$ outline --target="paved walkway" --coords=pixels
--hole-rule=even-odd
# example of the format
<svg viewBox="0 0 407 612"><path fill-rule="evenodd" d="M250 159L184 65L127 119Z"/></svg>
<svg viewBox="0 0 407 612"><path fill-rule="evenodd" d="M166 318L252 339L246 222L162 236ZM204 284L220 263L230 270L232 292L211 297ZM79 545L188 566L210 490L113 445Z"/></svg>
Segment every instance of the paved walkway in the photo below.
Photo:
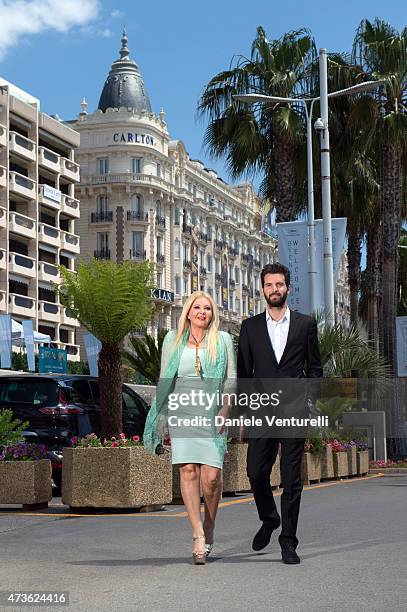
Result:
<svg viewBox="0 0 407 612"><path fill-rule="evenodd" d="M252 496L240 496L223 500L219 514L214 555L210 563L203 567L193 566L190 561L191 537L183 506L168 506L166 510L154 513L119 513L111 515L73 515L57 503L44 512L30 514L0 510L0 590L70 591L70 611L206 611L332 611L348 609L386 612L406 609L407 591L405 576L407 564L407 475L389 477L373 477L311 486L304 489L299 530L301 564L293 567L282 564L276 536L266 550L256 554L251 549L251 540L259 525ZM0 606L0 610L25 609Z"/></svg>

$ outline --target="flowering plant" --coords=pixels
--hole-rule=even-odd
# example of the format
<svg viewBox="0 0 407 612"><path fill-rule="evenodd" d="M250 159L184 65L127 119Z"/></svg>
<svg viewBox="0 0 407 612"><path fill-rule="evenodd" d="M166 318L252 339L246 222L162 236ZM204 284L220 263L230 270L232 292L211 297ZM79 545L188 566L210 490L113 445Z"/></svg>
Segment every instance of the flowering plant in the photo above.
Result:
<svg viewBox="0 0 407 612"><path fill-rule="evenodd" d="M372 461L369 462L369 467L374 468L393 468L406 467L407 469L407 458L396 461L388 460L386 461L382 460Z"/></svg>
<svg viewBox="0 0 407 612"><path fill-rule="evenodd" d="M31 444L22 442L22 443L11 444L0 448L0 461L25 461L38 460L47 458L47 447L43 445Z"/></svg>
<svg viewBox="0 0 407 612"><path fill-rule="evenodd" d="M129 438L122 432L118 438L112 437L109 439L98 437L95 433L91 433L81 438L75 436L71 438L71 443L73 447L80 447L84 448L91 447L124 447L143 446L142 442L139 436L135 435Z"/></svg>
<svg viewBox="0 0 407 612"><path fill-rule="evenodd" d="M342 452L346 449L345 448L342 442L341 442L335 438L336 439L330 440L330 443L332 448L332 452Z"/></svg>
<svg viewBox="0 0 407 612"><path fill-rule="evenodd" d="M368 450L368 441L365 439L357 439L356 442L357 451L363 451Z"/></svg>
<svg viewBox="0 0 407 612"><path fill-rule="evenodd" d="M322 454L324 446L324 442L321 436L314 436L314 437L306 439L304 447L304 452L310 453L316 455Z"/></svg>

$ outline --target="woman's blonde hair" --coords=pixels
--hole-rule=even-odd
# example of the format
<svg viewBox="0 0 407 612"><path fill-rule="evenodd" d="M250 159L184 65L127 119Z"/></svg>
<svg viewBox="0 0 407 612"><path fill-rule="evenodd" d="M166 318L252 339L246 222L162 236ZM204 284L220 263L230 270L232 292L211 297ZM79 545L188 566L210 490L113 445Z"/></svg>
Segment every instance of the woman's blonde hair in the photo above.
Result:
<svg viewBox="0 0 407 612"><path fill-rule="evenodd" d="M204 291L194 291L189 297L184 304L182 312L180 316L175 342L175 346L179 346L181 343L186 331L190 332L190 320L187 318L191 308L196 299L200 298L204 298L208 300L212 309L212 319L206 331L207 343L207 349L209 360L213 363L215 363L217 355L217 345L219 338L219 313L218 308L211 295Z"/></svg>

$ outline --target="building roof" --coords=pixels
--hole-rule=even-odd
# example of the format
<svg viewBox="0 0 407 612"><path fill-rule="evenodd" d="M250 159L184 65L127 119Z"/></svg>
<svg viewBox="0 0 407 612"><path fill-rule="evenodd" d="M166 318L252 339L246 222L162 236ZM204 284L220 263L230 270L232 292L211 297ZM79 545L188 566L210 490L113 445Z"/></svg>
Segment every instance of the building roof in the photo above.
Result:
<svg viewBox="0 0 407 612"><path fill-rule="evenodd" d="M122 45L120 52L120 58L113 63L103 88L99 101L98 108L104 112L109 108L118 108L122 107L131 108L141 111L151 112L150 100L141 75L137 63L129 57L129 50L127 47L127 37L124 29L121 41Z"/></svg>

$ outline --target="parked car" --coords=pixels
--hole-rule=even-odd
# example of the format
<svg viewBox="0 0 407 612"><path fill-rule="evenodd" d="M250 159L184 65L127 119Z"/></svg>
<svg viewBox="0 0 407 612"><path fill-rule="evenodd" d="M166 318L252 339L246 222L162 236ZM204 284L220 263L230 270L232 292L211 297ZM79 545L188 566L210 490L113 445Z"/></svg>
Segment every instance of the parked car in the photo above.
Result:
<svg viewBox="0 0 407 612"><path fill-rule="evenodd" d="M29 422L28 429L25 435L28 441L46 445L53 469L53 477L56 487L60 488L62 473L62 448L71 445L72 436L84 436L93 432L100 435L101 429L101 417L99 383L96 377L81 375L46 375L23 374L0 376L0 408L11 409L15 418ZM142 436L149 407L142 397L124 383L122 389L123 431L127 436L137 435Z"/></svg>

